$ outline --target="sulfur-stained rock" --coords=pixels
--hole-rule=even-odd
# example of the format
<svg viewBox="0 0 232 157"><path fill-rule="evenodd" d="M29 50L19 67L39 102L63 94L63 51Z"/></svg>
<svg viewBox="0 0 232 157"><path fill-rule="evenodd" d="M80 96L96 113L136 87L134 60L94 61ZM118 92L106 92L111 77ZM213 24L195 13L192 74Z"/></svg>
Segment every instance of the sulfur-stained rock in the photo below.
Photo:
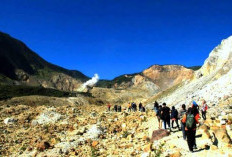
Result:
<svg viewBox="0 0 232 157"><path fill-rule="evenodd" d="M178 151L175 152L171 154L170 153L170 157L181 157L183 155Z"/></svg>
<svg viewBox="0 0 232 157"><path fill-rule="evenodd" d="M150 143L146 145L143 149L144 152L150 152L152 148L152 144Z"/></svg>
<svg viewBox="0 0 232 157"><path fill-rule="evenodd" d="M92 147L96 147L99 143L98 141L93 141L92 143Z"/></svg>
<svg viewBox="0 0 232 157"><path fill-rule="evenodd" d="M211 151L217 150L219 148L217 146L213 145L211 145L210 148Z"/></svg>

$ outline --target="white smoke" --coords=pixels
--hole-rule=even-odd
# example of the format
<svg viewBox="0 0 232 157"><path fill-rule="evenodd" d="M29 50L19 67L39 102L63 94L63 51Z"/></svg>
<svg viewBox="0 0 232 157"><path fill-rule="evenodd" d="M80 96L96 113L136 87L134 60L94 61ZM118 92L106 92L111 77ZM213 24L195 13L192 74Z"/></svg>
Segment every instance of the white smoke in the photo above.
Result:
<svg viewBox="0 0 232 157"><path fill-rule="evenodd" d="M84 91L82 90L86 89L87 86L92 87L99 81L99 75L98 74L94 74L94 76L89 80L83 84L82 85L78 90L79 91Z"/></svg>
<svg viewBox="0 0 232 157"><path fill-rule="evenodd" d="M99 75L98 74L94 74L94 76L89 80L83 84L84 87L88 86L92 87L97 83L99 79Z"/></svg>

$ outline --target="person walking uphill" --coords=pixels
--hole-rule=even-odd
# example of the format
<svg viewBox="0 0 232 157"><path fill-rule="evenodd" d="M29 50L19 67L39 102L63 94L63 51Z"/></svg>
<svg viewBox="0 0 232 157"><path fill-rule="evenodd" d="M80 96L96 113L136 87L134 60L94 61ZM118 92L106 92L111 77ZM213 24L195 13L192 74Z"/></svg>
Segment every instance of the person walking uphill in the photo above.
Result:
<svg viewBox="0 0 232 157"><path fill-rule="evenodd" d="M174 121L175 121L178 128L179 130L178 117L178 112L175 108L173 105L171 112L172 128L174 128L173 125L174 125Z"/></svg>
<svg viewBox="0 0 232 157"><path fill-rule="evenodd" d="M111 107L111 106L110 102L107 106L108 110L109 112Z"/></svg>
<svg viewBox="0 0 232 157"><path fill-rule="evenodd" d="M199 114L194 111L194 108L189 108L187 112L187 114L185 114L182 120L183 123L185 123L185 127L187 138L187 142L189 149L190 152L193 152L193 149L197 149L196 146L196 141L195 137L196 133L196 124L198 124Z"/></svg>
<svg viewBox="0 0 232 157"><path fill-rule="evenodd" d="M143 106L141 102L139 104L139 111L141 111L142 113L142 108Z"/></svg>
<svg viewBox="0 0 232 157"><path fill-rule="evenodd" d="M163 103L163 106L161 112L161 117L163 121L164 125L164 129L166 129L166 123L170 129L171 132L170 121L170 108L166 106L166 103Z"/></svg>
<svg viewBox="0 0 232 157"><path fill-rule="evenodd" d="M116 105L114 105L114 111L117 112L118 106Z"/></svg>
<svg viewBox="0 0 232 157"><path fill-rule="evenodd" d="M162 123L161 118L162 114L161 116L162 106L160 105L159 104L156 114L158 121L159 127L157 128L161 129L162 127Z"/></svg>
<svg viewBox="0 0 232 157"><path fill-rule="evenodd" d="M132 106L131 103L128 103L128 112L132 112L131 111Z"/></svg>
<svg viewBox="0 0 232 157"><path fill-rule="evenodd" d="M159 109L159 105L157 101L155 101L154 106L154 108L153 108L157 116L157 113Z"/></svg>
<svg viewBox="0 0 232 157"><path fill-rule="evenodd" d="M205 121L206 119L206 112L208 108L208 107L205 100L203 100L202 105L202 110L201 108L202 115L202 117Z"/></svg>
<svg viewBox="0 0 232 157"><path fill-rule="evenodd" d="M185 124L185 123L182 122L183 117L186 113L187 112L186 109L186 105L184 104L183 103L182 108L179 112L179 116L178 116L180 120L182 133L183 135L183 139L186 140Z"/></svg>

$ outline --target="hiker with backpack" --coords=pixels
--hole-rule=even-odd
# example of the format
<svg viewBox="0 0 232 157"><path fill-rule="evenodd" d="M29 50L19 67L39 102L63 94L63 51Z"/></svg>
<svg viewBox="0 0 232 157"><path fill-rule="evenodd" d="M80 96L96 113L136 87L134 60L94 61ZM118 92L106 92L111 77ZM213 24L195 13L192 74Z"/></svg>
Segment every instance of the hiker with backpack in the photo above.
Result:
<svg viewBox="0 0 232 157"><path fill-rule="evenodd" d="M196 144L196 137L195 139L196 133L196 128L197 126L195 125L199 123L198 118L199 120L199 114L194 111L196 110L192 107L190 108L188 108L188 110L186 114L184 116L182 120L183 123L185 123L185 129L187 137L187 142L189 149L190 152L193 152L193 149L197 149Z"/></svg>
<svg viewBox="0 0 232 157"><path fill-rule="evenodd" d="M161 112L161 117L163 121L164 125L164 129L166 129L166 126L167 124L171 132L170 121L170 108L166 106L166 103L163 103L163 106Z"/></svg>
<svg viewBox="0 0 232 157"><path fill-rule="evenodd" d="M170 124L172 124L172 128L175 128L173 126L175 121L178 128L179 130L178 117L178 111L174 108L176 107L172 106L171 115L171 119L172 123Z"/></svg>
<svg viewBox="0 0 232 157"><path fill-rule="evenodd" d="M202 117L205 121L206 119L206 112L208 108L208 107L205 100L203 100L202 103L202 110L201 108Z"/></svg>
<svg viewBox="0 0 232 157"><path fill-rule="evenodd" d="M180 111L179 112L179 116L178 116L180 120L182 133L183 135L183 139L186 140L185 124L185 123L182 122L183 117L186 113L186 105L184 104L182 104L182 107Z"/></svg>

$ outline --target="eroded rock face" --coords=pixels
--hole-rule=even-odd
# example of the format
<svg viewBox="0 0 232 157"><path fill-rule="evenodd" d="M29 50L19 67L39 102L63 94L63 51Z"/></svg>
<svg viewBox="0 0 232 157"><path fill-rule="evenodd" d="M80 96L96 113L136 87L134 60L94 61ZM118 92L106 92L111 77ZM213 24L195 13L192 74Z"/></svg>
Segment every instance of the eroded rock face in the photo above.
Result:
<svg viewBox="0 0 232 157"><path fill-rule="evenodd" d="M194 77L194 71L190 69L188 69L182 66L176 65L167 65L163 66L157 65L155 65L143 71L143 75L148 78L150 79L163 90L182 82L182 81L189 80Z"/></svg>
<svg viewBox="0 0 232 157"><path fill-rule="evenodd" d="M215 71L217 71L221 69L225 71L228 71L232 65L232 36L228 38L224 40L223 39L220 45L219 45L211 51L209 57L205 60L204 64L201 69L200 69L198 73L200 72L203 76L206 76L210 74Z"/></svg>

